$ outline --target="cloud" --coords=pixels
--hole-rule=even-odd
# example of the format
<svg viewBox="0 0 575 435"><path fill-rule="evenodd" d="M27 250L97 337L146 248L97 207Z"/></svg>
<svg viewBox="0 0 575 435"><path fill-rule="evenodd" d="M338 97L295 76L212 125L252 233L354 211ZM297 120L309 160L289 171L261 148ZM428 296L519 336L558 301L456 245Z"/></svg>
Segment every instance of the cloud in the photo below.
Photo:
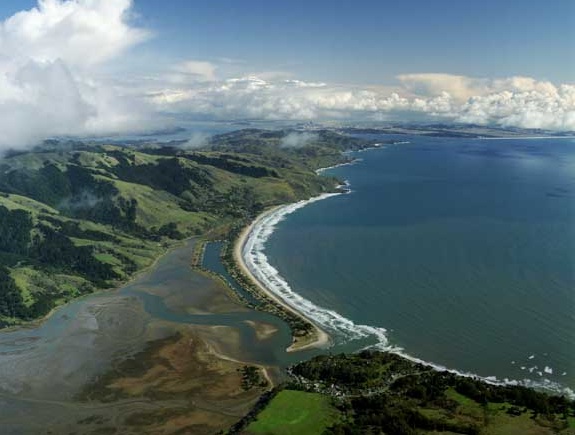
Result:
<svg viewBox="0 0 575 435"><path fill-rule="evenodd" d="M533 78L520 76L498 79L481 79L445 74L412 74L399 76L399 80L410 92L422 96L416 100L421 105L417 109L425 113L430 113L460 122L511 127L536 128L555 130L575 130L575 86L566 84L557 86L547 81L539 81ZM442 94L445 98L443 105L437 105ZM448 95L453 101L448 101ZM428 103L435 100L435 104Z"/></svg>
<svg viewBox="0 0 575 435"><path fill-rule="evenodd" d="M431 96L437 96L445 92L455 99L462 101L466 100L472 96L481 95L486 91L485 87L486 85L485 80L468 78L464 76L447 74L433 73L425 73L423 74L409 74L399 75L398 79L406 90L415 95L428 97Z"/></svg>
<svg viewBox="0 0 575 435"><path fill-rule="evenodd" d="M284 148L300 148L305 146L311 142L318 139L318 135L316 134L305 132L292 132L282 138L280 146Z"/></svg>
<svg viewBox="0 0 575 435"><path fill-rule="evenodd" d="M459 122L510 127L535 128L555 130L575 130L575 86L566 84L557 86L547 81L539 81L529 77L518 76L500 79L482 79L446 74L409 74L398 77L403 86L411 93L418 96L413 100L412 108L420 112L427 113Z"/></svg>
<svg viewBox="0 0 575 435"><path fill-rule="evenodd" d="M132 4L132 0L39 0L37 7L17 13L0 24L0 55L10 59L21 57L42 62L50 62L59 59L71 67L83 67L104 62L113 59L134 45L141 42L150 36L147 31L130 26L127 22Z"/></svg>
<svg viewBox="0 0 575 435"><path fill-rule="evenodd" d="M543 81L538 81L533 78L521 76L499 79L477 78L449 74L433 73L424 73L420 74L404 74L397 77L405 89L414 95L426 97L435 96L445 92L458 101L463 102L473 97L481 96L508 91L514 93L535 91L544 93L553 94L557 92L556 87L551 82Z"/></svg>
<svg viewBox="0 0 575 435"><path fill-rule="evenodd" d="M170 77L175 81L187 82L190 81L214 81L216 78L216 67L213 63L205 61L189 60L176 66L174 69L175 74Z"/></svg>
<svg viewBox="0 0 575 435"><path fill-rule="evenodd" d="M4 89L9 91L0 97L0 128L2 132L0 144L14 147L34 141L38 141L48 136L70 132L70 126L85 123L94 113L93 107L86 103L81 96L76 83L71 74L62 61L42 64L31 61L15 71L13 77L1 84Z"/></svg>
<svg viewBox="0 0 575 435"><path fill-rule="evenodd" d="M209 142L211 135L203 132L194 132L186 142L179 147L189 150L194 149L198 149L207 146Z"/></svg>
<svg viewBox="0 0 575 435"><path fill-rule="evenodd" d="M148 95L149 99L159 110L177 113L191 113L203 118L226 119L257 118L261 119L322 120L328 119L355 120L360 119L418 121L442 121L556 130L575 130L575 85L558 85L525 77L514 77L498 79L475 78L445 74L411 74L398 77L402 85L391 92L386 88L368 88L334 85L296 80L266 80L258 76L249 76L225 80L197 86L163 89Z"/></svg>
<svg viewBox="0 0 575 435"><path fill-rule="evenodd" d="M292 72L286 71L260 71L258 72L253 72L249 74L249 76L258 78L267 81L273 82L285 80L287 81L293 79L294 75Z"/></svg>
<svg viewBox="0 0 575 435"><path fill-rule="evenodd" d="M130 97L114 91L109 83L103 83L95 79L98 74L98 66L117 58L132 46L145 40L149 35L146 31L131 26L128 22L132 2L128 0L39 0L37 7L16 14L0 23L0 132L0 150L32 145L47 137L65 135L79 135L121 131L136 125L135 114L141 114L146 102L138 97Z"/></svg>
<svg viewBox="0 0 575 435"><path fill-rule="evenodd" d="M575 85L563 85L556 87L547 83L536 83L531 84L529 90L502 91L470 98L466 103L459 108L456 119L461 122L472 122L482 124L493 124L510 127L536 128L555 130L575 130Z"/></svg>

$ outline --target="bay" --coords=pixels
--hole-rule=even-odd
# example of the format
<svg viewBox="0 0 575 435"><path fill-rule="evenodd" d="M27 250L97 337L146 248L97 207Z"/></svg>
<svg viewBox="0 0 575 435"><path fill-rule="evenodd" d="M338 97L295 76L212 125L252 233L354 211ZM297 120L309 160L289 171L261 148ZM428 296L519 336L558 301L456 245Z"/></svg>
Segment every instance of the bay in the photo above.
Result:
<svg viewBox="0 0 575 435"><path fill-rule="evenodd" d="M486 377L520 380L550 388L575 388L575 143L572 138L493 140L417 137L402 138L411 142L353 154L362 161L325 172L349 181L353 193L315 202L286 216L266 243L264 250L270 264L287 280L292 290L321 307L333 310L357 324L386 328L390 346L403 348L407 354L449 368ZM362 347L366 344L338 338L334 351Z"/></svg>

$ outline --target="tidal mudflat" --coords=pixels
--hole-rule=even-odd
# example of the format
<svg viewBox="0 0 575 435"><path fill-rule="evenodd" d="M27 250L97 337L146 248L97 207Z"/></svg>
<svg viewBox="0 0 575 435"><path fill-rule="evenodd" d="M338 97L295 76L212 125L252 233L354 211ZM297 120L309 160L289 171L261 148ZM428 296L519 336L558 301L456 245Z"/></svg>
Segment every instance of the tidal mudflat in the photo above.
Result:
<svg viewBox="0 0 575 435"><path fill-rule="evenodd" d="M83 432L88 433L169 433L192 427L195 433L213 433L232 424L246 412L264 389L280 375L277 367L289 359L284 350L291 340L288 328L282 321L268 314L250 310L235 302L222 282L189 267L194 242L190 241L164 255L153 268L120 289L87 296L60 308L39 325L0 332L0 425L4 434ZM249 385L243 384L242 368L246 365L259 367L260 380Z"/></svg>

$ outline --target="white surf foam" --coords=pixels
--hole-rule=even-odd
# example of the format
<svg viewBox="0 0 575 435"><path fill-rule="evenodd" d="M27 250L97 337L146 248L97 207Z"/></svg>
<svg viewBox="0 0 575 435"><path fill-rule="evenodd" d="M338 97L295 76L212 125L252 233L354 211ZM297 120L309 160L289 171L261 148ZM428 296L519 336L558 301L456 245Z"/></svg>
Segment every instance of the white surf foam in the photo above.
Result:
<svg viewBox="0 0 575 435"><path fill-rule="evenodd" d="M375 337L380 345L387 347L386 329L365 325L359 325L332 310L320 307L293 291L287 282L269 262L264 252L265 244L275 229L277 224L283 220L286 216L307 205L321 200L346 193L347 192L324 194L310 199L281 207L262 217L253 227L242 249L244 261L249 270L266 288L283 301L309 319L313 319L316 324L331 334L338 344L347 341L371 337Z"/></svg>
<svg viewBox="0 0 575 435"><path fill-rule="evenodd" d="M328 170L344 166L352 165L362 161L361 159L357 158L354 159L346 162L341 163L331 166L320 168L319 168L315 170L316 174L320 175L324 172Z"/></svg>
<svg viewBox="0 0 575 435"><path fill-rule="evenodd" d="M401 347L390 346L385 328L358 324L334 311L317 305L292 290L289 284L269 262L265 252L265 244L276 228L277 224L284 220L286 216L312 203L332 197L352 192L348 189L337 193L328 193L306 200L280 207L267 214L261 216L253 226L242 248L242 255L246 266L258 281L273 294L308 319L312 321L331 335L337 345L360 339L374 338L377 344L367 347L395 353L411 361L431 367L439 371L447 371L458 375L482 380L493 385L518 385L547 390L559 394L563 394L570 398L575 400L575 392L571 389L548 379L535 380L529 379L517 380L505 378L501 380L493 376L484 377L471 373L448 368L407 354ZM534 367L527 370L531 373L538 367ZM350 186L348 182L339 188ZM535 355L531 355L528 359L533 359Z"/></svg>

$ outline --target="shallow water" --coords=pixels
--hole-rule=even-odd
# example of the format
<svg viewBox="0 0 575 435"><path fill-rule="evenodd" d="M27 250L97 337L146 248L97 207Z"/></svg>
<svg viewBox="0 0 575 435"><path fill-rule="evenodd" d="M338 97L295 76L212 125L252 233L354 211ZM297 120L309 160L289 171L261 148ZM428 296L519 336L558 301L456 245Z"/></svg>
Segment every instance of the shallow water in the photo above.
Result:
<svg viewBox="0 0 575 435"><path fill-rule="evenodd" d="M78 403L75 397L89 381L109 370L112 364L143 350L150 341L171 336L182 325L213 325L230 326L239 333L240 343L228 356L244 361L267 365L281 365L303 358L306 354L288 355L285 350L292 340L286 323L271 315L247 309L232 302L219 282L190 268L193 240L163 256L152 269L120 289L87 296L57 309L53 315L39 325L0 332L0 433L33 433L53 424L70 424L73 429L75 422L96 412L112 413L121 419L123 406L134 408L135 404ZM254 328L247 324L248 320L270 324L279 330L267 340L258 340Z"/></svg>
<svg viewBox="0 0 575 435"><path fill-rule="evenodd" d="M326 172L350 181L352 193L316 202L289 214L267 241L264 250L271 266L278 270L292 290L318 306L334 311L355 324L387 329L388 345L402 347L408 354L453 369L490 376L575 388L575 142L571 139L521 140L482 140L409 137L410 143L354 154L363 160L353 165L336 168ZM365 346L364 341L355 343L343 333L338 342L347 348ZM327 329L343 332L333 318L325 321Z"/></svg>
<svg viewBox="0 0 575 435"><path fill-rule="evenodd" d="M212 271L220 275L226 282L242 299L242 300L255 306L260 305L260 301L242 287L229 273L221 261L220 256L223 245L223 242L211 242L206 244L203 259L203 266Z"/></svg>

